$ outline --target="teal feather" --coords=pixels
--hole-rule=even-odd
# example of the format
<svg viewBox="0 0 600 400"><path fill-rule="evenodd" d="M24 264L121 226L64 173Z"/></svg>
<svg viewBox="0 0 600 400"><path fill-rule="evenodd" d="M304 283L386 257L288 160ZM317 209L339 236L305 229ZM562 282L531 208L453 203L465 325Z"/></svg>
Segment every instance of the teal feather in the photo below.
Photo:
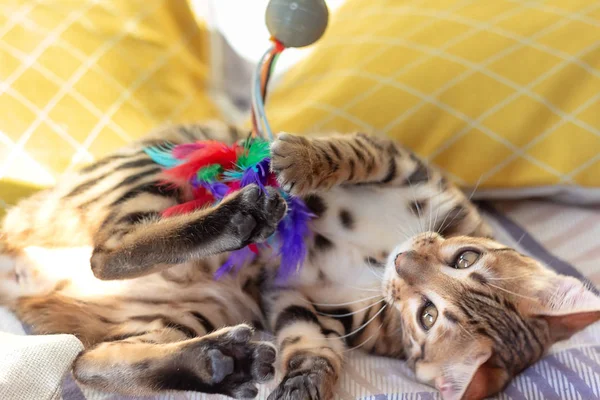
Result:
<svg viewBox="0 0 600 400"><path fill-rule="evenodd" d="M179 160L172 156L172 150L175 145L169 144L165 144L167 145L162 145L149 147L144 149L144 152L156 163L166 168L172 168L181 164L185 160Z"/></svg>
<svg viewBox="0 0 600 400"><path fill-rule="evenodd" d="M237 181L241 181L243 176L244 176L244 171L232 170L228 170L223 172L223 181L228 182Z"/></svg>

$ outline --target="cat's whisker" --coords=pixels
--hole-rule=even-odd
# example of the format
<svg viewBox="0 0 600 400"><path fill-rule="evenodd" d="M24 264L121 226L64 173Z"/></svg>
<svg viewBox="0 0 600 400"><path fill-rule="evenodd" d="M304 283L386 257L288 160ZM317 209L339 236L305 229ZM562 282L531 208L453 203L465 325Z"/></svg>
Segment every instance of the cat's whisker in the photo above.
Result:
<svg viewBox="0 0 600 400"><path fill-rule="evenodd" d="M439 230L441 232L450 227L457 217L458 217L459 213L455 213L453 217L448 223L444 225L444 223L449 214L446 214L446 217L443 222L442 225ZM469 202L470 201L474 195L479 186L481 182L482 178L483 175L480 175L471 193L468 197Z"/></svg>
<svg viewBox="0 0 600 400"><path fill-rule="evenodd" d="M419 227L416 227L411 224L406 224L402 225L407 229L400 228L402 227L399 225L394 226L393 229L404 237L405 240L412 238L418 235L419 233ZM402 222L406 222L408 221L404 221Z"/></svg>
<svg viewBox="0 0 600 400"><path fill-rule="evenodd" d="M469 332L460 322L456 324L461 330L471 338L474 339L474 335L470 332Z"/></svg>
<svg viewBox="0 0 600 400"><path fill-rule="evenodd" d="M343 317L351 316L361 312L369 309L386 300L383 298L365 307L355 310L355 311L343 314L334 314L316 311L318 315L336 318Z"/></svg>
<svg viewBox="0 0 600 400"><path fill-rule="evenodd" d="M398 227L403 233L406 239L408 239L415 236L416 234L417 229L410 224L407 224L403 226L407 228L405 229Z"/></svg>
<svg viewBox="0 0 600 400"><path fill-rule="evenodd" d="M408 238L411 238L417 235L418 235L419 228L418 226L414 226L411 224L407 224L406 227L410 232ZM417 222L418 223L419 223L418 219Z"/></svg>
<svg viewBox="0 0 600 400"><path fill-rule="evenodd" d="M476 183L468 198L468 199L470 202L472 198L476 192L476 191L480 185L482 181L483 174L481 174Z"/></svg>
<svg viewBox="0 0 600 400"><path fill-rule="evenodd" d="M452 206L451 205L445 213L444 218L438 227L437 218L436 216L436 222L434 228L435 232L442 232L445 228L445 224L448 218L449 214L449 212L452 208ZM441 201L436 204L436 209L439 216L440 210L452 199L446 199L442 201ZM442 195L446 193L441 192L437 194L441 196Z"/></svg>
<svg viewBox="0 0 600 400"><path fill-rule="evenodd" d="M498 281L511 280L525 278L530 277L536 275L533 273L528 273L530 274L525 274L517 276L508 277L500 278L494 278L486 277L486 280Z"/></svg>
<svg viewBox="0 0 600 400"><path fill-rule="evenodd" d="M394 225L393 229L394 229L404 236L406 240L413 237L417 234L415 229L409 224L404 225ZM400 212L396 210L389 210L390 219L396 221L404 220L404 213ZM398 193L396 196L398 199L398 203L406 203L406 197ZM403 229L404 226L407 229Z"/></svg>
<svg viewBox="0 0 600 400"><path fill-rule="evenodd" d="M513 295L535 301L538 301L535 298L517 293L503 288L499 286L488 283L486 283L486 285L494 288L508 293Z"/></svg>
<svg viewBox="0 0 600 400"><path fill-rule="evenodd" d="M343 351L343 353L349 352L357 349L363 346L369 341L376 335L380 333L380 330L383 326L383 321L377 328L373 334L372 334L365 340L358 345L354 346Z"/></svg>
<svg viewBox="0 0 600 400"><path fill-rule="evenodd" d="M436 208L436 213L433 225L431 228L432 231L436 231L439 216L440 204L437 204L435 208ZM445 193L442 189L442 180L441 178L438 182L438 191L437 196L441 196Z"/></svg>
<svg viewBox="0 0 600 400"><path fill-rule="evenodd" d="M445 225L449 215L450 215L449 211L452 209L450 209L445 212L445 214L444 218L442 221L439 228L435 230L438 232L443 232L446 227L446 225Z"/></svg>
<svg viewBox="0 0 600 400"><path fill-rule="evenodd" d="M373 287L368 288L362 287L358 287L341 283L337 283L336 285L343 287L357 290L365 292L372 292L379 293L382 291L381 290L373 288Z"/></svg>
<svg viewBox="0 0 600 400"><path fill-rule="evenodd" d="M393 232L400 235L405 239L407 239L411 237L411 235L400 227L400 225L395 225L391 228L396 232Z"/></svg>
<svg viewBox="0 0 600 400"><path fill-rule="evenodd" d="M446 224L441 226L439 230L441 232L442 232L446 229L452 226L452 225L460 213L456 212L453 216ZM450 213L448 213L447 212L446 217L447 218Z"/></svg>
<svg viewBox="0 0 600 400"><path fill-rule="evenodd" d="M526 235L525 231L518 240L513 247L514 247L518 246L525 237Z"/></svg>
<svg viewBox="0 0 600 400"><path fill-rule="evenodd" d="M318 306L325 306L325 307L329 306L334 307L339 306L343 306L356 304L367 300L370 300L383 297L382 295L376 295L368 297L367 297L352 301L348 302L340 303L317 303L303 298L303 300L309 304L315 305Z"/></svg>
<svg viewBox="0 0 600 400"><path fill-rule="evenodd" d="M423 232L422 217L419 204L416 199L416 197L414 187L411 182L409 177L408 176L407 181L409 184L410 191L412 195L415 206L417 210L417 219L419 223L420 230L421 234Z"/></svg>
<svg viewBox="0 0 600 400"><path fill-rule="evenodd" d="M437 182L438 189L427 198L428 202L429 214L429 225L427 231L430 232L436 231L437 222L439 214L440 204L435 204L434 208L434 200L436 200L440 197L446 193L442 189L441 184L441 180ZM432 208L436 210L435 218L434 220ZM428 169L428 180L430 180L429 173Z"/></svg>
<svg viewBox="0 0 600 400"><path fill-rule="evenodd" d="M452 226L452 225L458 216L459 214L457 211L450 220L444 225L440 226L439 231L442 232L446 229ZM444 220L444 223L449 214L451 213L447 212L446 217Z"/></svg>
<svg viewBox="0 0 600 400"><path fill-rule="evenodd" d="M431 206L432 206L433 201L432 200L437 196L437 192L429 197L428 201L429 207L428 205L429 222L427 231L432 231L433 227L432 228L433 220L433 215ZM431 178L430 175L430 170L431 169L427 168L427 181L429 182Z"/></svg>
<svg viewBox="0 0 600 400"><path fill-rule="evenodd" d="M487 275L492 275L495 273L488 267L484 267L479 270L483 273L489 273L485 276L486 280L496 281L500 281L511 280L529 277L536 275L534 272L530 272L520 275L511 276L507 277L497 277L489 276Z"/></svg>
<svg viewBox="0 0 600 400"><path fill-rule="evenodd" d="M369 270L371 274L372 274L377 278L375 279L382 280L383 280L384 277L382 273L382 275L377 274L376 270L375 272L371 267L368 267Z"/></svg>
<svg viewBox="0 0 600 400"><path fill-rule="evenodd" d="M435 232L436 230L439 214L440 205L441 201L437 200L445 193L440 190L436 191L436 192L429 196L428 200L429 218L429 225L427 231L430 232ZM435 209L435 217L434 214L433 209ZM440 188L441 190L441 185Z"/></svg>
<svg viewBox="0 0 600 400"><path fill-rule="evenodd" d="M377 269L380 266L374 265L367 259L365 261L369 270L376 278L380 280L384 278L384 273L382 272L378 272Z"/></svg>
<svg viewBox="0 0 600 400"><path fill-rule="evenodd" d="M347 333L347 334L330 338L331 337L325 337L321 336L317 337L311 336L302 336L303 339L314 340L337 340L344 339L348 337L352 336L359 332L367 326L385 310L387 306L387 303L382 306L382 307L376 314L363 324L351 332ZM266 331L266 335L272 339L276 339L276 336L267 332Z"/></svg>
<svg viewBox="0 0 600 400"><path fill-rule="evenodd" d="M379 311L372 317L366 322L353 331L347 334L346 334L332 339L343 339L347 337L349 337L357 333L363 329L369 324L385 310L388 305L386 302Z"/></svg>

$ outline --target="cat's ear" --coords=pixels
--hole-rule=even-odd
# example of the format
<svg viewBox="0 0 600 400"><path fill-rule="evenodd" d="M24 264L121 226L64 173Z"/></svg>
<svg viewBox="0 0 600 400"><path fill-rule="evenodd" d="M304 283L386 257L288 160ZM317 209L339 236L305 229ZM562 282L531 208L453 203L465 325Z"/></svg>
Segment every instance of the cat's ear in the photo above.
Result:
<svg viewBox="0 0 600 400"><path fill-rule="evenodd" d="M460 359L456 359L450 360L442 369L440 376L435 379L435 385L444 400L479 399L483 399L501 390L507 382L508 378L506 371L493 367L490 361L493 353L490 345L482 344L468 352L462 354Z"/></svg>
<svg viewBox="0 0 600 400"><path fill-rule="evenodd" d="M537 310L537 316L545 319L549 325L549 331L551 335L552 342L568 339L572 335L600 319L600 297L593 292L580 281L577 278L560 275L555 275L548 279L548 284L542 291L538 292L537 297L541 304L541 309Z"/></svg>

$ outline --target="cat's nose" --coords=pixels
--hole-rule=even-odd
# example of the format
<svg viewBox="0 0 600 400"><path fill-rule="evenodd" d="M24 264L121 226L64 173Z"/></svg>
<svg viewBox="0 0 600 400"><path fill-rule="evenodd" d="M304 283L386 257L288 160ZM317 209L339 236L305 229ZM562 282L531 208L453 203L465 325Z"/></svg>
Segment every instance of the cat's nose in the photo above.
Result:
<svg viewBox="0 0 600 400"><path fill-rule="evenodd" d="M406 252L401 252L396 255L394 263L395 265L396 272L400 275L402 270L405 268L408 260L414 258L416 252L412 251L408 251Z"/></svg>
<svg viewBox="0 0 600 400"><path fill-rule="evenodd" d="M402 262L402 258L404 254L405 253L401 252L396 255L394 263L395 263L396 269L396 270L398 269L400 265L398 265Z"/></svg>
<svg viewBox="0 0 600 400"><path fill-rule="evenodd" d="M396 271L399 277L411 285L419 283L424 279L424 275L427 269L423 257L413 250L397 254L394 262Z"/></svg>

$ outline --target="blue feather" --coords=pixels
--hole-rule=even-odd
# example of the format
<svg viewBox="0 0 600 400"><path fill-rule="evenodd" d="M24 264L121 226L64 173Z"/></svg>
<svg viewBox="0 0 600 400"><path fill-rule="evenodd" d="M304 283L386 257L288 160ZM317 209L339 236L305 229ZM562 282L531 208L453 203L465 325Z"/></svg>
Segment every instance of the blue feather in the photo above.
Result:
<svg viewBox="0 0 600 400"><path fill-rule="evenodd" d="M172 153L173 145L169 144L164 146L155 146L149 147L144 149L144 152L156 163L160 165L165 168L172 168L181 164L183 161L177 159L173 157Z"/></svg>

